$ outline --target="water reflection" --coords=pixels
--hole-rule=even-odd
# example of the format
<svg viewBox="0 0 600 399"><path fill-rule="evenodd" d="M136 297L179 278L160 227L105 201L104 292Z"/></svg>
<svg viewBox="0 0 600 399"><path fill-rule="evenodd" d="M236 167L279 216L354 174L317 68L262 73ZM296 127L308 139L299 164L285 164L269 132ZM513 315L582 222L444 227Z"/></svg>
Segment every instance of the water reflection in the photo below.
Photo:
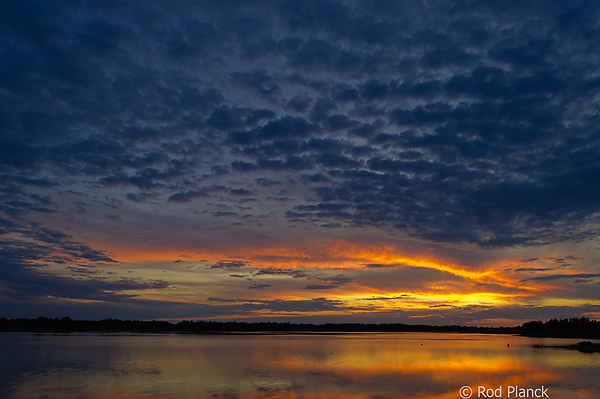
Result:
<svg viewBox="0 0 600 399"><path fill-rule="evenodd" d="M545 340L503 335L477 335L422 333L392 334L198 336L194 335L104 335L0 334L0 397L13 399L30 398L48 399L57 398L128 398L135 399L158 398L392 398L459 398L458 389L464 385L471 385L475 391L479 385L491 388L503 387L503 397L507 397L507 386L531 387L546 386L550 398L600 398L600 382L597 377L600 364L600 354L587 354L562 349L536 349L531 345L572 343L578 340Z"/></svg>

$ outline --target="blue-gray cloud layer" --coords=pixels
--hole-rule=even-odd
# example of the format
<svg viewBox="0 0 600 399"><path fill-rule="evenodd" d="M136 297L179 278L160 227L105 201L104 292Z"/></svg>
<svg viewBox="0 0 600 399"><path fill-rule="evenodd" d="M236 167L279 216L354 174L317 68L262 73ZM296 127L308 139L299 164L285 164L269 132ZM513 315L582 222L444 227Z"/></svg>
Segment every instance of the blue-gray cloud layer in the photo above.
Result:
<svg viewBox="0 0 600 399"><path fill-rule="evenodd" d="M203 183L203 177L228 175L295 174L312 191L312 202L290 204L286 215L291 221L321 221L330 225L376 225L441 242L470 241L486 247L545 243L591 235L600 205L600 163L597 118L600 83L597 52L599 6L594 2L533 2L457 1L442 5L419 1L358 3L326 1L242 2L72 2L4 1L1 6L0 109L3 212L13 218L27 212L53 212L52 196L33 196L27 187L54 188L71 175L105 187L126 186L132 190L127 199L140 202L156 197L181 204L207 196L215 188Z"/></svg>

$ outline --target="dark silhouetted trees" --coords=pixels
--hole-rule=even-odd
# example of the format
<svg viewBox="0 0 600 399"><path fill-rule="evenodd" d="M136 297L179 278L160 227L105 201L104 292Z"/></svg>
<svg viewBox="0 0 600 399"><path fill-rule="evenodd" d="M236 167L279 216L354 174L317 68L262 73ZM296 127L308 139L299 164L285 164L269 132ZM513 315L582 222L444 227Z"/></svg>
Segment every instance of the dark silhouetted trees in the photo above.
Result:
<svg viewBox="0 0 600 399"><path fill-rule="evenodd" d="M359 323L341 323L315 324L264 322L208 321L182 321L178 323L172 323L165 321L124 321L110 318L97 321L76 320L66 317L61 319L41 317L34 319L8 319L0 316L0 332L37 332L41 333L100 332L167 333L188 333L203 334L252 333L267 332L272 333L301 332L323 333L366 332L440 332L521 334L526 336L541 337L600 338L600 322L587 318L553 319L546 322L532 321L516 327L480 327L455 325L451 326L409 325L398 323L367 324Z"/></svg>

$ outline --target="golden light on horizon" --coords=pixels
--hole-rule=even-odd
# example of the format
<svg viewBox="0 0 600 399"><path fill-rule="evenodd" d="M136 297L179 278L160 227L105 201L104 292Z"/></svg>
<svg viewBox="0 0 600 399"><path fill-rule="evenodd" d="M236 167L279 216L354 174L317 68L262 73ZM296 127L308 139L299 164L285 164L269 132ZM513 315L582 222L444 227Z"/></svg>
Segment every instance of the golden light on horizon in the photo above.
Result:
<svg viewBox="0 0 600 399"><path fill-rule="evenodd" d="M383 243L365 244L349 240L329 239L325 241L305 240L294 244L268 243L256 247L240 246L223 247L206 250L164 247L145 250L141 246L112 247L115 263L104 263L97 273L103 273L107 281L112 281L118 288L107 288L106 294L118 293L134 298L183 305L206 305L228 310L225 315L212 315L205 318L216 319L304 316L398 314L406 311L406 317L427 317L433 314L443 318L445 312L457 312L474 308L486 309L516 306L580 306L592 303L588 300L564 298L551 291L557 282L535 281L523 284L524 275L514 272L518 259L501 258L496 263L489 260L480 264L465 265L452 258ZM46 271L58 276L69 277L76 273L83 282L86 278L85 271L76 265L58 263L42 264ZM317 298L323 299L323 306L316 306L313 310L288 308L272 305L276 303L309 302ZM253 306L241 305L256 301Z"/></svg>

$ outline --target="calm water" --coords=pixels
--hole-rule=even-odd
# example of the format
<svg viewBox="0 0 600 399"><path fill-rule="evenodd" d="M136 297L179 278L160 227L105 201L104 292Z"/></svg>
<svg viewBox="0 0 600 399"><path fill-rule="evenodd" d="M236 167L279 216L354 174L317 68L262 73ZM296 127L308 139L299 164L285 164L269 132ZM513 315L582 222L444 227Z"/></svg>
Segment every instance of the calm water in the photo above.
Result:
<svg viewBox="0 0 600 399"><path fill-rule="evenodd" d="M207 336L183 335L19 334L0 334L0 397L9 399L34 398L78 398L95 399L118 398L144 399L148 398L196 398L460 398L459 391L463 385L472 386L474 398L478 397L478 386L485 387L486 392L508 398L508 387L544 389L549 398L600 398L600 354L587 354L561 349L538 349L531 346L536 343L551 344L574 343L578 340L536 339L505 335L416 333L321 335L263 335Z"/></svg>

